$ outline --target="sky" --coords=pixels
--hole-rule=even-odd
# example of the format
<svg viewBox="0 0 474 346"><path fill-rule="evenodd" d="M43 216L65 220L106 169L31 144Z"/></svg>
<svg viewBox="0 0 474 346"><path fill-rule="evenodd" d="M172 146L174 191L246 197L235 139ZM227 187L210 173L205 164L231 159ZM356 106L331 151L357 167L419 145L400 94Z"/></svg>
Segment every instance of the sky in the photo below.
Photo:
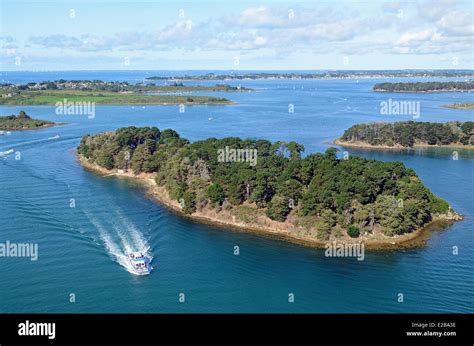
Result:
<svg viewBox="0 0 474 346"><path fill-rule="evenodd" d="M366 70L389 69L472 69L474 65L474 0L461 0L359 1L353 0L273 1L122 1L0 0L0 71L95 70Z"/></svg>

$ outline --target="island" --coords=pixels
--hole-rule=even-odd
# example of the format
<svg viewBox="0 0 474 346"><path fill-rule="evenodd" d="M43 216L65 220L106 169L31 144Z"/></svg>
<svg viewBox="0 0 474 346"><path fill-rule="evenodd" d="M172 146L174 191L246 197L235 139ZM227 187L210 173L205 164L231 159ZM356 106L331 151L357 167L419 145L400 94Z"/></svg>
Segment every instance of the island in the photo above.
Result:
<svg viewBox="0 0 474 346"><path fill-rule="evenodd" d="M418 146L425 146L442 147L446 146L461 147L468 149L474 149L474 122L470 121L464 122L460 122L456 121L444 123L405 121L407 122L358 124L353 126L346 130L342 136L333 143L344 146L365 147L386 149L389 148L410 148Z"/></svg>
<svg viewBox="0 0 474 346"><path fill-rule="evenodd" d="M438 92L467 92L474 91L474 81L470 81L458 82L448 81L450 82L411 82L389 83L378 83L373 86L373 91L378 92L411 92L415 93Z"/></svg>
<svg viewBox="0 0 474 346"><path fill-rule="evenodd" d="M60 123L57 123L43 120L33 119L29 116L23 111L20 111L18 115L0 116L0 130L4 131L27 130L37 129L60 125Z"/></svg>
<svg viewBox="0 0 474 346"><path fill-rule="evenodd" d="M406 168L401 162L385 162L355 157L339 160L336 148L330 148L324 153L313 153L303 158L304 145L294 142L273 142L232 137L220 139L212 138L190 142L171 129L160 130L155 127L127 127L111 132L83 136L77 150L79 161L86 168L104 175L137 179L147 184L151 196L172 209L195 220L252 232L311 246L323 246L335 241L351 244L363 242L367 248L397 248L418 245L432 227L448 224L463 218L450 208L449 204L426 188L413 170Z"/></svg>
<svg viewBox="0 0 474 346"><path fill-rule="evenodd" d="M454 104L450 104L443 106L447 108L460 109L473 110L474 108L474 103L452 103Z"/></svg>
<svg viewBox="0 0 474 346"><path fill-rule="evenodd" d="M198 75L166 76L151 76L145 79L150 80L180 81L189 80L244 80L289 79L362 79L366 78L370 79L389 78L408 78L419 77L423 78L432 77L446 78L446 77L469 78L474 77L474 72L471 70L345 70L331 71L310 72L247 72L233 71L229 73L210 73Z"/></svg>
<svg viewBox="0 0 474 346"><path fill-rule="evenodd" d="M58 102L93 102L97 104L117 105L124 104L155 104L159 105L180 104L192 105L207 104L232 104L233 102L224 97L182 95L194 92L237 92L252 91L253 89L238 86L234 87L226 84L218 84L214 86L205 86L197 85L189 86L182 83L173 83L164 85L146 84L142 83L132 84L125 82L106 82L98 80L91 81L87 80L60 80L52 82L48 81L37 83L33 82L21 85L5 84L0 84L0 104L11 105L54 105Z"/></svg>

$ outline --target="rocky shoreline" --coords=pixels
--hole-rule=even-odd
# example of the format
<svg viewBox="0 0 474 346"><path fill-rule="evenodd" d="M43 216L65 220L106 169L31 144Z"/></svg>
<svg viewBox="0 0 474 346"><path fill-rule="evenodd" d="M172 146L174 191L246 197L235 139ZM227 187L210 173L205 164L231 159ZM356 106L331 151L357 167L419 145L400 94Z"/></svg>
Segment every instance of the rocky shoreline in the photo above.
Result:
<svg viewBox="0 0 474 346"><path fill-rule="evenodd" d="M305 246L319 248L324 248L336 241L343 244L359 244L363 243L366 249L377 250L396 250L423 246L432 231L442 229L454 222L462 219L461 215L454 213L450 215L436 215L431 222L413 232L384 239L371 239L367 237L332 239L325 241L304 234L302 227L297 227L286 221L282 222L274 221L262 215L256 222L246 222L238 220L230 211L223 210L219 211L209 208L205 208L190 215L184 214L179 203L171 199L165 188L158 186L155 182L153 173L136 175L130 172L114 170L108 170L90 162L76 153L79 162L83 167L97 174L104 176L131 179L144 185L147 189L147 196L154 201L164 206L186 218L218 227L224 226L235 231L248 232Z"/></svg>

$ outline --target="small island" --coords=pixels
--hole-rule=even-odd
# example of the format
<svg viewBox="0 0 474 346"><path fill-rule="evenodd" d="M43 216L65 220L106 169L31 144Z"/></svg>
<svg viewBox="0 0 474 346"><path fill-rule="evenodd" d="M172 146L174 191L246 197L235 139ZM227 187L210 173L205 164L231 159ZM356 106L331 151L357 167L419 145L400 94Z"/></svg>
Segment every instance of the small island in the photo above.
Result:
<svg viewBox="0 0 474 346"><path fill-rule="evenodd" d="M106 82L98 80L91 81L87 80L60 80L52 82L47 81L38 83L34 82L22 85L4 84L0 85L0 104L11 105L54 105L58 102L93 102L97 104L112 105L119 105L128 104L132 105L143 104L168 105L197 105L204 104L208 105L231 104L234 103L226 98L209 96L181 95L196 92L235 92L252 91L252 89L241 87L235 87L225 84L218 84L214 86L202 86L198 85L190 86L179 83L173 83L164 85L146 84L142 83L132 84L125 82Z"/></svg>
<svg viewBox="0 0 474 346"><path fill-rule="evenodd" d="M191 143L170 128L162 131L155 127L127 127L116 131L84 136L77 150L80 163L87 168L104 175L139 179L149 187L152 196L174 210L196 220L254 232L312 246L323 246L334 241L349 243L364 243L367 248L397 248L414 245L428 229L439 223L444 225L463 218L450 208L448 203L426 188L413 170L405 168L401 162L385 162L355 157L338 160L336 148L302 157L304 146L295 142L270 142L266 140L245 140L233 137L220 139L212 138Z"/></svg>
<svg viewBox="0 0 474 346"><path fill-rule="evenodd" d="M449 104L444 106L444 107L449 108L458 109L473 110L474 108L474 103L452 103L454 104Z"/></svg>
<svg viewBox="0 0 474 346"><path fill-rule="evenodd" d="M7 116L0 116L0 130L5 131L28 130L43 128L54 126L60 124L53 122L43 120L33 119L29 116L23 111L20 111L17 116L13 115Z"/></svg>
<svg viewBox="0 0 474 346"><path fill-rule="evenodd" d="M405 122L360 124L355 125L346 130L342 136L333 143L344 146L379 148L410 148L418 146L452 146L470 149L474 148L474 122L470 121L464 122L450 122L444 123L407 121Z"/></svg>
<svg viewBox="0 0 474 346"><path fill-rule="evenodd" d="M456 82L449 81L451 82L414 82L386 83L378 83L373 86L373 91L378 92L410 92L415 93L438 92L467 92L474 91L474 81Z"/></svg>

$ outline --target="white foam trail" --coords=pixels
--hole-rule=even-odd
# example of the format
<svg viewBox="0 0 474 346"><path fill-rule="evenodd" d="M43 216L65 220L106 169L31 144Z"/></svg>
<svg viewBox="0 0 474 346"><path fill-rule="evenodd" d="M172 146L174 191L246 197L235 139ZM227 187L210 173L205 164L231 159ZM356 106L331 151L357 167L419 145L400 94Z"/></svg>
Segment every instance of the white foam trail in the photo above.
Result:
<svg viewBox="0 0 474 346"><path fill-rule="evenodd" d="M12 149L2 152L0 152L0 156L6 156L14 152L14 149Z"/></svg>
<svg viewBox="0 0 474 346"><path fill-rule="evenodd" d="M105 246L108 253L112 258L129 272L134 273L133 269L130 264L127 257L127 253L134 252L141 252L147 255L151 261L153 258L150 252L150 247L145 237L129 219L118 209L116 212L117 217L112 224L113 232L111 232L96 218L86 211L84 211L87 217L97 230L103 243ZM120 239L118 243L116 242Z"/></svg>
<svg viewBox="0 0 474 346"><path fill-rule="evenodd" d="M109 255L111 255L115 260L118 263L123 267L130 273L134 273L129 262L125 253L114 241L111 235L100 222L89 214L90 213L85 212L85 213L89 220L94 226L97 229Z"/></svg>
<svg viewBox="0 0 474 346"><path fill-rule="evenodd" d="M125 254L136 251L137 250L133 249L130 243L124 234L115 227L115 225L114 224L114 228L117 232L117 233L121 240L122 246L124 248L125 252Z"/></svg>
<svg viewBox="0 0 474 346"><path fill-rule="evenodd" d="M137 228L129 219L124 216L120 210L117 210L116 213L118 217L118 220L123 227L119 226L118 233L125 237L128 235L131 237L131 243L126 243L130 247L134 249L132 250L146 253L152 260L152 256L150 252L150 247L147 241L142 232L140 232ZM124 228L127 231L125 236L123 232Z"/></svg>
<svg viewBox="0 0 474 346"><path fill-rule="evenodd" d="M40 139L29 141L14 143L12 144L16 147L22 147L27 145L39 143L46 142L51 140L60 138L60 136L59 135L55 135L57 136Z"/></svg>

